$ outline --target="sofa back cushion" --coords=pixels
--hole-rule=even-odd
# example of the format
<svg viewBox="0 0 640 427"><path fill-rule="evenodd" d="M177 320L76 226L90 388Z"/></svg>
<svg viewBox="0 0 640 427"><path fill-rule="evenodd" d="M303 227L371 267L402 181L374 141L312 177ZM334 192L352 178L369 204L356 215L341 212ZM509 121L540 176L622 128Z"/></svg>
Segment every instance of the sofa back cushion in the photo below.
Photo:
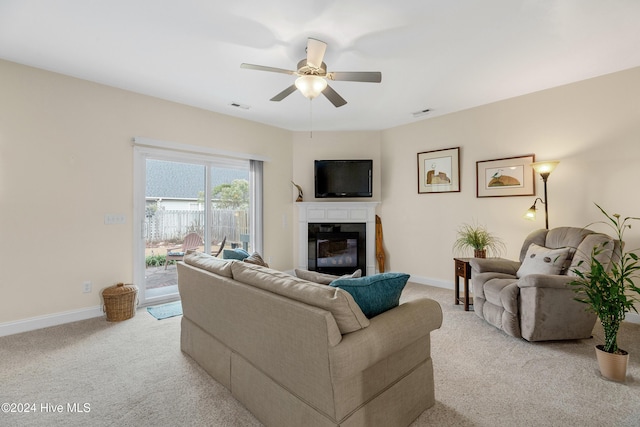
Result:
<svg viewBox="0 0 640 427"><path fill-rule="evenodd" d="M233 262L231 266L233 279L252 286L316 307L324 309L332 313L340 331L343 334L366 328L370 323L351 295L347 292L341 289L313 283L284 273L257 265L239 262Z"/></svg>
<svg viewBox="0 0 640 427"><path fill-rule="evenodd" d="M595 233L587 228L567 227L558 227L549 230L545 229L536 230L529 234L525 240L521 249L520 256L520 262L524 261L527 251L532 243L551 249L565 248L566 247L570 248L570 253L567 260L571 260L576 249L587 235Z"/></svg>
<svg viewBox="0 0 640 427"><path fill-rule="evenodd" d="M231 278L232 276L231 266L234 261L225 260L200 252L193 250L189 250L185 255L183 260L185 264L188 264L219 275L225 277Z"/></svg>
<svg viewBox="0 0 640 427"><path fill-rule="evenodd" d="M564 247L577 248L586 236L594 232L586 228L568 227L558 227L549 230L546 237L544 246L555 249L556 248Z"/></svg>
<svg viewBox="0 0 640 427"><path fill-rule="evenodd" d="M609 236L605 234L595 232L586 228L570 227L559 227L548 230L544 229L534 231L527 236L521 250L520 257L520 261L524 262L529 248L532 243L551 249L569 248L569 252L560 273L574 276L573 270L577 268L583 271L589 266L589 261L593 248L607 242L604 246L603 251L599 254L598 259L606 269L609 267L612 254L619 246L618 242Z"/></svg>
<svg viewBox="0 0 640 427"><path fill-rule="evenodd" d="M519 259L521 263L524 261L527 252L531 244L534 244L545 247L546 245L546 237L549 230L545 229L540 229L532 232L527 236L521 248Z"/></svg>
<svg viewBox="0 0 640 427"><path fill-rule="evenodd" d="M595 258L602 264L605 269L610 269L612 254L620 252L620 247L619 242L607 235L599 233L592 233L584 238L578 247L567 274L571 276L576 276L574 270L578 270L584 273L588 271L590 267L590 260L593 249L596 247L601 251Z"/></svg>
<svg viewBox="0 0 640 427"><path fill-rule="evenodd" d="M312 271L300 269L295 268L294 272L297 277L315 283L328 285L335 280L341 278L360 278L362 273L360 269L358 269L353 273L340 276Z"/></svg>

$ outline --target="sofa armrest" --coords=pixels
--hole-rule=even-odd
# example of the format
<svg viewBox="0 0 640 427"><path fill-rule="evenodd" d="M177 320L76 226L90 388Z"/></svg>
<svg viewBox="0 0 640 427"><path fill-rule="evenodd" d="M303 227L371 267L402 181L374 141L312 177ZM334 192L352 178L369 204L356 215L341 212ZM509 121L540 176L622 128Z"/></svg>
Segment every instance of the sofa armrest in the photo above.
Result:
<svg viewBox="0 0 640 427"><path fill-rule="evenodd" d="M508 274L515 276L521 264L520 262L501 258L472 258L469 262L475 273L492 272L496 272Z"/></svg>
<svg viewBox="0 0 640 427"><path fill-rule="evenodd" d="M440 327L442 323L442 311L440 305L436 301L426 298L422 298L406 302L392 309L370 319L370 324L367 328L343 335L341 342L330 350L332 377L338 378L352 375L356 372L360 372L382 360Z"/></svg>
<svg viewBox="0 0 640 427"><path fill-rule="evenodd" d="M576 278L563 275L530 274L519 279L518 284L518 288L529 288L533 287L542 288L546 288L567 289L571 288L569 283Z"/></svg>

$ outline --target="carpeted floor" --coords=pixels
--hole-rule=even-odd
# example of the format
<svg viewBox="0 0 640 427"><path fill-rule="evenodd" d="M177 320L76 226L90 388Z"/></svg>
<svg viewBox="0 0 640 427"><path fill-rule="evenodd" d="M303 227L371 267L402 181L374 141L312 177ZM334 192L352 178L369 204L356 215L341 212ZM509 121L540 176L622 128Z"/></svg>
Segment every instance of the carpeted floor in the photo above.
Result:
<svg viewBox="0 0 640 427"><path fill-rule="evenodd" d="M0 403L15 403L14 409L24 413L0 412L0 426L261 426L258 421L220 385L179 350L180 316L158 321L140 308L135 317L121 323L110 323L100 318L0 338ZM595 339L581 341L534 344L510 337L488 325L471 312L464 312L461 306L453 306L453 291L408 283L403 300L424 295L437 300L444 310L443 327L431 334L436 388L436 405L422 414L411 426L640 426L640 325L624 323L620 336L620 346L632 353L626 384L605 381L598 375L593 346L602 341L602 331L598 325L594 331Z"/></svg>

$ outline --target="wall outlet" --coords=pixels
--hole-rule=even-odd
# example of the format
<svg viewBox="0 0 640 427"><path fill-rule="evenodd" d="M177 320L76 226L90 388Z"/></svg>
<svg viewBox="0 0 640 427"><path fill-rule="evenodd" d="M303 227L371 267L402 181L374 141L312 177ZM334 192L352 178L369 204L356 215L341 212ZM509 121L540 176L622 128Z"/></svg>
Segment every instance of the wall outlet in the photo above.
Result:
<svg viewBox="0 0 640 427"><path fill-rule="evenodd" d="M104 217L104 224L108 225L119 224L125 224L126 222L126 216L123 214L105 214Z"/></svg>
<svg viewBox="0 0 640 427"><path fill-rule="evenodd" d="M90 293L92 290L92 282L90 281L84 281L82 285L83 289L83 293Z"/></svg>

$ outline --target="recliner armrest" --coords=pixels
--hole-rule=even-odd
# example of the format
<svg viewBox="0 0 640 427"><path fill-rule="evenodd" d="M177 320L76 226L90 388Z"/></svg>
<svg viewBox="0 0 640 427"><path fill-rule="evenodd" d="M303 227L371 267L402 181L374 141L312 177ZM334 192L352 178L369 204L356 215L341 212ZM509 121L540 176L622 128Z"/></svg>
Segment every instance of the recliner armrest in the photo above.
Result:
<svg viewBox="0 0 640 427"><path fill-rule="evenodd" d="M565 289L570 288L569 283L576 278L565 275L556 275L534 274L530 274L519 279L518 284L519 288L535 287L542 288L550 288Z"/></svg>
<svg viewBox="0 0 640 427"><path fill-rule="evenodd" d="M520 262L501 258L472 258L469 262L475 273L494 272L509 274L515 276L521 264Z"/></svg>

